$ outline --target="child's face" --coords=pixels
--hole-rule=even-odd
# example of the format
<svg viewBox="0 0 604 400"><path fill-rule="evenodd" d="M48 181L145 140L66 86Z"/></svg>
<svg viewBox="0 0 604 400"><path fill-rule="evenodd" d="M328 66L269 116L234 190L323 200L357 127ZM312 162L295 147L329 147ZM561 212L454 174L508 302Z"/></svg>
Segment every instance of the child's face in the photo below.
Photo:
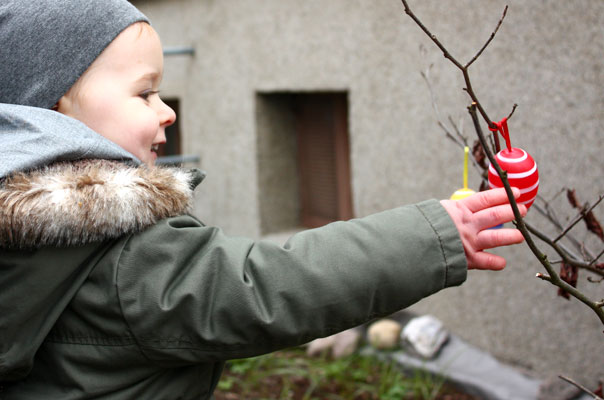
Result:
<svg viewBox="0 0 604 400"><path fill-rule="evenodd" d="M175 112L162 102L158 94L158 89L163 73L163 53L158 35L148 24L137 23L124 30L101 54L91 65L74 85L58 102L58 111L79 120L98 133L116 143L148 165L153 165L157 157L157 146L166 142L165 129L175 121Z"/></svg>

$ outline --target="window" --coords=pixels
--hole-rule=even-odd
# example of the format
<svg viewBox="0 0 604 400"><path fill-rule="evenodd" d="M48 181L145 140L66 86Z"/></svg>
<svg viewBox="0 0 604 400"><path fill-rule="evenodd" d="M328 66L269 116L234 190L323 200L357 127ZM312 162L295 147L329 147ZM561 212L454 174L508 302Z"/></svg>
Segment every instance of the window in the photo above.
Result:
<svg viewBox="0 0 604 400"><path fill-rule="evenodd" d="M257 95L258 168L260 192L261 233L269 233L292 228L296 226L315 227L337 220L345 220L353 217L352 206L348 129L348 105L346 92L314 92L308 93L270 93Z"/></svg>
<svg viewBox="0 0 604 400"><path fill-rule="evenodd" d="M166 128L165 133L167 142L159 147L158 156L162 157L180 155L181 153L181 141L179 124L180 106L178 99L167 99L163 101L171 108L175 111L177 118L175 123L170 126Z"/></svg>

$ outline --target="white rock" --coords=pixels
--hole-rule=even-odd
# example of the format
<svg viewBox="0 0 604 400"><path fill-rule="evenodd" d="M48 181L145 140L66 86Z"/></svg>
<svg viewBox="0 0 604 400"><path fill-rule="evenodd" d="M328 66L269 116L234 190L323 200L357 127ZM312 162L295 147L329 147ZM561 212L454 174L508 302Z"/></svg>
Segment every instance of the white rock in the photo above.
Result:
<svg viewBox="0 0 604 400"><path fill-rule="evenodd" d="M401 340L406 344L410 345L414 351L423 357L429 359L434 357L438 351L447 340L449 335L440 321L431 315L427 315L415 318L409 321L401 333Z"/></svg>

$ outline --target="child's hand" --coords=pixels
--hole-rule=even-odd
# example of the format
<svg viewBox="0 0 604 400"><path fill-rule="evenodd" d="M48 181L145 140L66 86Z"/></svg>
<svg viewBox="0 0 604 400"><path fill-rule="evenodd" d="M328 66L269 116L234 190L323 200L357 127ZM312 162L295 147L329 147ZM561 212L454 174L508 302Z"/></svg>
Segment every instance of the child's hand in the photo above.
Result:
<svg viewBox="0 0 604 400"><path fill-rule="evenodd" d="M487 229L514 219L513 212L506 195L504 188L480 192L460 200L442 200L441 203L453 220L459 232L467 258L468 269L476 269L499 270L505 268L506 260L502 257L488 253L482 250L523 242L524 238L518 229ZM521 214L526 216L526 206L518 205ZM520 197L520 190L513 188L515 198Z"/></svg>

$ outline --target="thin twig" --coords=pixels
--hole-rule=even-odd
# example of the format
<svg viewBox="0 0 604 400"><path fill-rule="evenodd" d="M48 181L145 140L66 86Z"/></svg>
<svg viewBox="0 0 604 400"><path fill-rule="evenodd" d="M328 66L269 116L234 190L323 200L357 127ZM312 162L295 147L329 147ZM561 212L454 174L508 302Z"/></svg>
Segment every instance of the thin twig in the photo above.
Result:
<svg viewBox="0 0 604 400"><path fill-rule="evenodd" d="M456 143L459 147L463 149L465 145L465 143L461 141L449 131L449 130L440 120L438 121L437 122L438 126L443 130L447 138L451 140Z"/></svg>
<svg viewBox="0 0 604 400"><path fill-rule="evenodd" d="M559 378L575 386L584 392L588 394L594 398L596 400L604 400L604 399L594 393L588 389L584 386L578 383L570 378L560 375L559 374Z"/></svg>
<svg viewBox="0 0 604 400"><path fill-rule="evenodd" d="M564 187L560 189L549 201L550 202L554 201L556 198L565 193L568 189L567 187Z"/></svg>
<svg viewBox="0 0 604 400"><path fill-rule="evenodd" d="M431 39L439 48L443 53L444 57L448 59L455 65L462 70L464 68L460 62L455 59L441 43L436 36L429 31L424 25L415 15L411 10L408 5L406 0L402 0L403 6L404 4L405 11L416 23Z"/></svg>
<svg viewBox="0 0 604 400"><path fill-rule="evenodd" d="M549 276L545 275L541 273L537 273L536 276L538 278L549 282L552 283L552 278Z"/></svg>
<svg viewBox="0 0 604 400"><path fill-rule="evenodd" d="M430 96L433 110L436 116L437 124L443 131L446 137L452 141L458 146L463 149L466 146L468 146L467 138L458 127L449 114L448 120L454 131L455 135L450 131L446 124L442 122L439 109L438 104L429 75L432 64L424 71L419 72L427 86ZM472 156L471 161L473 166L478 171L481 176L485 172ZM486 177L482 178L487 181Z"/></svg>
<svg viewBox="0 0 604 400"><path fill-rule="evenodd" d="M431 82L428 76L429 74L430 69L432 68L432 63L426 70L425 72L421 70L420 74L428 87L429 92L433 109L436 115L438 120L440 120L440 114L437 101L436 101L434 92L432 88Z"/></svg>
<svg viewBox="0 0 604 400"><path fill-rule="evenodd" d="M426 69L426 72L420 72L420 74L424 80L428 88L434 113L435 113L438 123L439 127L445 132L446 137L453 141L462 148L465 146L465 142L458 140L449 130L444 123L442 123L437 101L436 100L436 96L433 90L430 79L428 77L430 69L432 65Z"/></svg>
<svg viewBox="0 0 604 400"><path fill-rule="evenodd" d="M443 53L444 57L450 60L456 67L462 71L466 86L465 90L476 105L477 108L483 118L487 123L489 127L494 129L496 127L489 117L476 96L469 77L468 68L472 61L466 66L464 66L454 57L450 53L439 40L421 21L412 11L408 5L406 0L401 0L404 6L405 11L413 20L435 44ZM500 149L500 144L498 136L494 134L495 148L497 153ZM492 35L494 36L502 22L506 14L505 10L503 15ZM492 39L489 39L483 48L480 52L481 54Z"/></svg>
<svg viewBox="0 0 604 400"><path fill-rule="evenodd" d="M593 259L589 264L589 266L591 266L595 264L604 253L604 248L597 256L593 258Z"/></svg>
<svg viewBox="0 0 604 400"><path fill-rule="evenodd" d="M489 38L483 46L478 52L464 67L464 68L468 68L471 64L477 60L490 43L494 38L502 23L507 13L508 8L507 4L504 9L503 14L498 23L495 29L491 34Z"/></svg>
<svg viewBox="0 0 604 400"><path fill-rule="evenodd" d="M549 203L543 199L538 195L537 198L542 200L544 204L543 208L538 202L533 203L532 208L538 212L554 225L561 232L564 228L561 223L555 212L551 207ZM587 253L587 259L594 259L593 252L587 248L572 235L568 232L565 237L576 249L579 252L583 252ZM578 259L580 258L571 251L561 244L558 245L574 258ZM562 193L567 189L563 189L558 193ZM558 196L556 195L554 198Z"/></svg>
<svg viewBox="0 0 604 400"><path fill-rule="evenodd" d="M458 138L464 143L464 146L468 146L467 137L464 136L461 131L455 123L450 115L449 114L448 119L451 125L454 129Z"/></svg>
<svg viewBox="0 0 604 400"><path fill-rule="evenodd" d="M463 148L465 144L457 139L449 130L444 123L441 122L441 118L438 106L438 102L436 100L436 96L432 87L432 85L428 75L432 66L431 64L425 71L420 72L420 74L424 80L428 88L434 113L435 113L438 123L439 127L445 132L446 137L455 142L459 147Z"/></svg>
<svg viewBox="0 0 604 400"><path fill-rule="evenodd" d="M588 263L580 261L577 258L570 256L568 252L558 244L553 242L554 241L528 223L525 222L525 225L529 231L531 233L550 246L562 259L565 263L576 267L584 269L596 274L604 277L604 271L593 267L593 262ZM554 264L551 261L550 264Z"/></svg>
<svg viewBox="0 0 604 400"><path fill-rule="evenodd" d="M593 205L586 210L584 209L588 206L587 205L582 208L579 212L579 213L568 227L567 227L554 239L554 243L561 239L569 231L579 222L584 219L586 215L590 213L604 198L604 196L599 196L599 198L594 205Z"/></svg>
<svg viewBox="0 0 604 400"><path fill-rule="evenodd" d="M510 113L507 117L508 120L512 117L518 105L518 104L515 103L512 108L511 112Z"/></svg>

